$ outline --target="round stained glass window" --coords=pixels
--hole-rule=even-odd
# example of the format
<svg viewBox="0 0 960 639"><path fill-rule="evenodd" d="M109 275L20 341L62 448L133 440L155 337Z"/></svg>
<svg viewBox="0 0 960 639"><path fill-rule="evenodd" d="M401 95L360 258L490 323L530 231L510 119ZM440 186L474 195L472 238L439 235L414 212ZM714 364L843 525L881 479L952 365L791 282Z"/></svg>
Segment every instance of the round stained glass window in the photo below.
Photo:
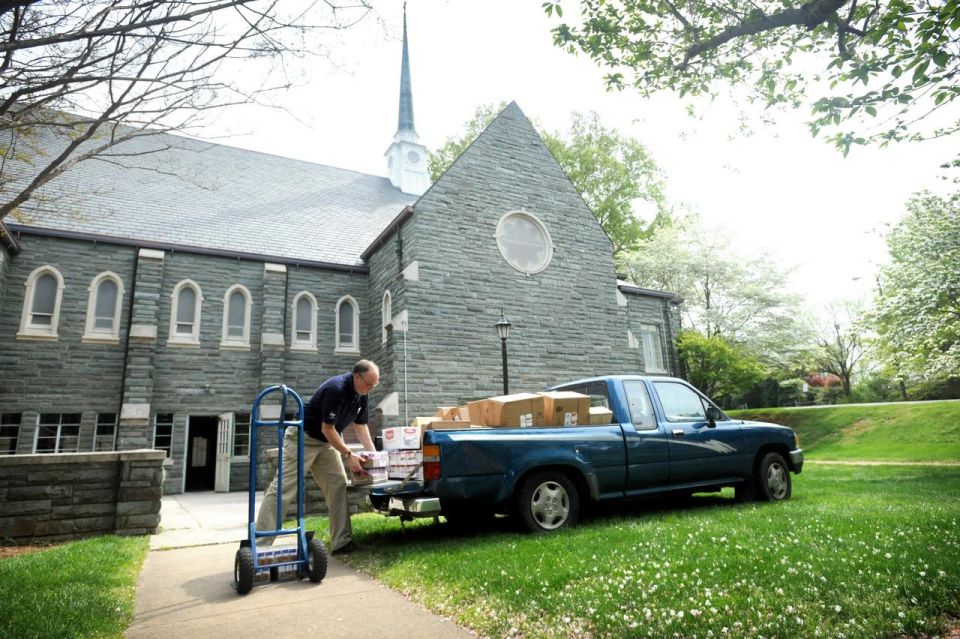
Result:
<svg viewBox="0 0 960 639"><path fill-rule="evenodd" d="M543 271L549 264L552 258L552 240L546 227L539 219L524 211L514 211L503 216L498 223L496 234L497 245L504 259L514 268L528 275Z"/></svg>

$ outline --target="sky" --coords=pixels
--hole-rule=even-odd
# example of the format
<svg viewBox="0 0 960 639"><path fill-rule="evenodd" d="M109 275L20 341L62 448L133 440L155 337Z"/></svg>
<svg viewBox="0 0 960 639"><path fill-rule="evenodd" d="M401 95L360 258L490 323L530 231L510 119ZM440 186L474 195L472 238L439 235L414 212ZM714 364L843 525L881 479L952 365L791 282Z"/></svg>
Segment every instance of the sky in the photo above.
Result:
<svg viewBox="0 0 960 639"><path fill-rule="evenodd" d="M812 138L803 123L804 112L780 115L775 127L758 127L750 136L737 135L736 112L722 104L710 105L702 119L691 119L679 99L668 95L647 99L629 91L607 92L602 71L584 56L575 56L553 46L550 28L555 24L542 11L539 0L408 0L407 13L415 124L421 143L434 150L452 136L459 136L479 105L515 101L531 120L550 131L566 131L571 113L596 111L605 125L642 142L665 173L670 201L698 213L703 222L731 236L731 250L747 255L769 254L779 269L792 270L791 283L814 313L830 302L867 297L874 288L878 265L887 260L883 232L903 215L905 201L923 188L941 192L946 188L938 166L956 156L955 144L945 141L880 148L855 148L846 158L821 139ZM378 15L336 35L329 57L306 60L299 69L298 86L272 97L279 109L239 107L226 111L205 133L220 143L378 175L387 175L385 153L397 128L403 4L398 0L374 0Z"/></svg>

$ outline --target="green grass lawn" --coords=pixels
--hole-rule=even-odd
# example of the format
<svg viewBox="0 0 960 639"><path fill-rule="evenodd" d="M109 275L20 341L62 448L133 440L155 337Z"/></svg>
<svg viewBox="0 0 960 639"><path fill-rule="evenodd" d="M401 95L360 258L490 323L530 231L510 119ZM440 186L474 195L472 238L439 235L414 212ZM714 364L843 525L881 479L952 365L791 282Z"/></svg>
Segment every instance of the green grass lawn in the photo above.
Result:
<svg viewBox="0 0 960 639"><path fill-rule="evenodd" d="M148 550L149 537L128 537L104 536L65 544L41 551L0 560L0 637L7 639L36 639L93 637L120 638L133 619L136 581Z"/></svg>
<svg viewBox="0 0 960 639"><path fill-rule="evenodd" d="M840 406L817 408L784 408L729 411L729 415L743 419L772 422L791 426L798 432L802 448L810 459L825 460L928 461L960 461L960 402L930 402L864 406Z"/></svg>
<svg viewBox="0 0 960 639"><path fill-rule="evenodd" d="M459 537L428 519L400 529L398 521L371 514L354 517L355 538L368 548L346 560L434 611L487 636L537 638L582 637L917 637L936 635L960 615L960 467L855 466L811 466L795 479L793 500L776 504L737 504L728 491L722 496L698 496L685 505L649 501L594 513L574 529L551 535L516 534L500 519L490 531ZM324 529L326 520L312 519L308 527Z"/></svg>

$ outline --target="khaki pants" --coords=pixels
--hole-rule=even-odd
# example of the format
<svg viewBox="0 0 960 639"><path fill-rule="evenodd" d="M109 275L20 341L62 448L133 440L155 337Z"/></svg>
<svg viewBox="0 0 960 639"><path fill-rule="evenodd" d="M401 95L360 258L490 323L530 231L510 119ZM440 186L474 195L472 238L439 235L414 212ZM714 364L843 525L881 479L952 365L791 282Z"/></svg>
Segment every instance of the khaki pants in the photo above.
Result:
<svg viewBox="0 0 960 639"><path fill-rule="evenodd" d="M310 472L322 492L327 505L330 530L330 551L335 550L349 543L352 538L352 531L346 491L346 472L339 452L329 444L304 434L304 452L303 469ZM282 500L285 515L288 511L297 494L297 428L288 428L284 436L283 453L283 491ZM265 492L256 521L256 530L277 530L277 483L278 479L276 474ZM258 538L258 545L272 545L275 537L270 536Z"/></svg>

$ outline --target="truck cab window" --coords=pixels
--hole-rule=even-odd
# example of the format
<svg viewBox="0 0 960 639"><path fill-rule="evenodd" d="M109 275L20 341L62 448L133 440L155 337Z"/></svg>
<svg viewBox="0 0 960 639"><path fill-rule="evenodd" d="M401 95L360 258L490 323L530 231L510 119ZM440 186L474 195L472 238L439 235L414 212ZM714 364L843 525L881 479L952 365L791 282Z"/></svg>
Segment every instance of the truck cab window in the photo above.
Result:
<svg viewBox="0 0 960 639"><path fill-rule="evenodd" d="M626 381L623 385L629 408L632 422L638 430L646 430L655 429L657 426L649 396L644 383L640 381Z"/></svg>
<svg viewBox="0 0 960 639"><path fill-rule="evenodd" d="M673 422L698 421L706 421L704 404L699 394L684 385L671 382L654 382L667 420Z"/></svg>

